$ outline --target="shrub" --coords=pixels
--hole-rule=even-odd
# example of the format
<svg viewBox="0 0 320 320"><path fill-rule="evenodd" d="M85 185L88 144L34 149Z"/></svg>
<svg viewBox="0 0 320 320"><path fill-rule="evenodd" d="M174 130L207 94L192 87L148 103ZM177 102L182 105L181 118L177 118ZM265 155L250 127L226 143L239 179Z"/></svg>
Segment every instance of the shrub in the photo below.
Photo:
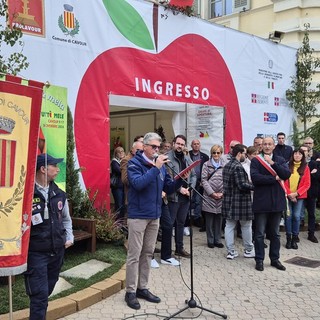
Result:
<svg viewBox="0 0 320 320"><path fill-rule="evenodd" d="M98 190L91 199L89 196L90 190L87 190L84 195L83 201L81 207L82 216L85 216L86 218L95 219L96 221L96 232L97 238L105 242L111 242L121 244L123 244L126 237L123 231L123 221L117 218L117 214L109 212L104 205L97 209L94 205Z"/></svg>

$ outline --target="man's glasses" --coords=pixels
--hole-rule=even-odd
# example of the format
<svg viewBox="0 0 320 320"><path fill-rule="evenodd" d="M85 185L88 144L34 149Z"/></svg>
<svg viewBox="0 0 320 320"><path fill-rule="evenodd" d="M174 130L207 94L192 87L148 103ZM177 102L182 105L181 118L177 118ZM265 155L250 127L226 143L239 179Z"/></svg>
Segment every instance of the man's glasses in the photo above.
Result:
<svg viewBox="0 0 320 320"><path fill-rule="evenodd" d="M215 151L211 153L214 154L219 154L217 155L221 154L221 152L217 152Z"/></svg>
<svg viewBox="0 0 320 320"><path fill-rule="evenodd" d="M153 150L159 149L158 150L160 149L160 145L148 144L145 145L150 146L151 146Z"/></svg>
<svg viewBox="0 0 320 320"><path fill-rule="evenodd" d="M312 144L312 142L306 142L303 144Z"/></svg>

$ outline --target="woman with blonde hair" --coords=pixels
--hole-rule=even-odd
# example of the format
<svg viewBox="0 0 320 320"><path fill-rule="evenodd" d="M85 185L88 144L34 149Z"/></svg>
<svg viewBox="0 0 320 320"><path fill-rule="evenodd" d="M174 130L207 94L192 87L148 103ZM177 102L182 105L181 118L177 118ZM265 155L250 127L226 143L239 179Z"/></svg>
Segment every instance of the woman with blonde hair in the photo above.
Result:
<svg viewBox="0 0 320 320"><path fill-rule="evenodd" d="M203 165L201 177L201 182L204 190L203 197L202 210L206 218L206 224L207 244L210 249L215 247L222 248L225 246L221 242L221 237L222 217L221 210L223 194L222 165L221 157L223 153L223 149L221 145L216 144L211 147L210 154L210 159Z"/></svg>

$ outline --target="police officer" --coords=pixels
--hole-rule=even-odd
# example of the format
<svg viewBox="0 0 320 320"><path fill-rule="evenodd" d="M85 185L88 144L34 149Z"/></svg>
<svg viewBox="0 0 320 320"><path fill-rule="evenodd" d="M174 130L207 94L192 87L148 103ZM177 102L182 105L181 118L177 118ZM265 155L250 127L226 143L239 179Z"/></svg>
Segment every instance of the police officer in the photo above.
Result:
<svg viewBox="0 0 320 320"><path fill-rule="evenodd" d="M52 292L59 277L59 273L62 266L65 248L67 248L73 244L72 222L70 217L68 204L65 193L55 184L54 180L60 171L57 164L64 160L61 158L55 158L47 154L40 154L37 158L35 185L33 200L30 237L27 265L27 270L24 275L26 291L29 296L30 302L30 320L45 320L48 303L48 297Z"/></svg>

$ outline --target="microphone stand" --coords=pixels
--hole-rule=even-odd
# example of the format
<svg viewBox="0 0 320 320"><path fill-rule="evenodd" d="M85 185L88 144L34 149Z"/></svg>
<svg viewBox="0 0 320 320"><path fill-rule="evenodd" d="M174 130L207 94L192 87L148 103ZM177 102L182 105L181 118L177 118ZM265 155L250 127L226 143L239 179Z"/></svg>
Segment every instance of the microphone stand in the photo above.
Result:
<svg viewBox="0 0 320 320"><path fill-rule="evenodd" d="M193 264L193 233L192 224L191 205L192 199L190 194L189 198L189 202L190 202L189 206L188 215L191 223L190 224L190 279L190 287L191 295L190 300L186 299L185 302L187 306L179 310L173 314L168 317L165 318L165 320L174 318L175 317L189 308L198 308L200 309L219 316L223 318L223 319L227 319L227 315L219 313L203 307L201 304L201 306L197 304L196 300L194 298L194 287ZM165 164L174 174L178 176L188 185L188 189L193 191L197 193L202 199L202 200L206 201L206 199L193 187L191 185L188 181L180 176L173 168L173 167L166 163Z"/></svg>

